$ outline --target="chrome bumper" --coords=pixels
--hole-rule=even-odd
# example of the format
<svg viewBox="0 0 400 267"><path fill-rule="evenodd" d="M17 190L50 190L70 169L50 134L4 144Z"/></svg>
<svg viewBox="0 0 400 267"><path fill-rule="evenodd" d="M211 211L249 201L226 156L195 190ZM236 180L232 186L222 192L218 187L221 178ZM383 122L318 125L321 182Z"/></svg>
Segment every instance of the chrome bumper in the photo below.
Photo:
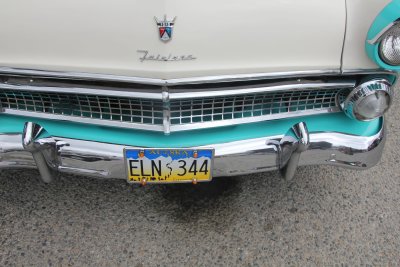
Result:
<svg viewBox="0 0 400 267"><path fill-rule="evenodd" d="M312 165L330 165L358 169L367 169L377 164L381 157L384 145L385 135L383 123L381 129L376 135L368 137L331 132L323 132L309 133L304 122L293 126L285 135L260 138L220 144L211 144L204 147L215 148L214 176L232 176L276 170L282 170L285 179L292 179L297 166ZM103 178L113 178L126 179L126 172L123 151L127 146L57 137L46 136L46 130L34 123L27 122L23 134L0 134L0 169L9 168L15 169L22 168L38 168L44 182L49 182L59 173L68 173Z"/></svg>

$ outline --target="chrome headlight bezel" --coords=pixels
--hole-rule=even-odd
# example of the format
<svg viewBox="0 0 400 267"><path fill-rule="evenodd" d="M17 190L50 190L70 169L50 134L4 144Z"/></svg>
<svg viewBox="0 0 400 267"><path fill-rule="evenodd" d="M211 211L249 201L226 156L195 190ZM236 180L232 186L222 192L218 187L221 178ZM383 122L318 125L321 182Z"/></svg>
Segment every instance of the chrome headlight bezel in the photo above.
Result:
<svg viewBox="0 0 400 267"><path fill-rule="evenodd" d="M385 112L389 109L392 103L392 96L391 83L385 79L375 79L370 81L362 83L350 92L341 105L342 109L347 116L353 119L361 121L370 121L383 116ZM366 106L365 101L374 96L375 95L379 101L379 97L385 97L386 105L382 106L384 109L376 110L376 114L372 115L362 110Z"/></svg>

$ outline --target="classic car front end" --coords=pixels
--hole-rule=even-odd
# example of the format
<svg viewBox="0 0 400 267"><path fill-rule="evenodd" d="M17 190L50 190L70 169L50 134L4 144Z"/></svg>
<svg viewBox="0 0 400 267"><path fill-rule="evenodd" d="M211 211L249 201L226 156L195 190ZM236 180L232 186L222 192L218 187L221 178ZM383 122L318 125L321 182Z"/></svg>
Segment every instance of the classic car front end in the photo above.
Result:
<svg viewBox="0 0 400 267"><path fill-rule="evenodd" d="M325 164L356 169L367 169L378 163L383 151L385 136L384 113L389 109L400 65L400 0L368 0L234 1L185 1L171 0L149 1L58 1L44 0L27 3L17 0L3 5L0 11L0 104L0 168L38 168L43 182L50 182L60 173L70 173L101 178L118 178L141 184L209 181L212 177L241 175L280 169L287 180L293 179L297 166Z"/></svg>

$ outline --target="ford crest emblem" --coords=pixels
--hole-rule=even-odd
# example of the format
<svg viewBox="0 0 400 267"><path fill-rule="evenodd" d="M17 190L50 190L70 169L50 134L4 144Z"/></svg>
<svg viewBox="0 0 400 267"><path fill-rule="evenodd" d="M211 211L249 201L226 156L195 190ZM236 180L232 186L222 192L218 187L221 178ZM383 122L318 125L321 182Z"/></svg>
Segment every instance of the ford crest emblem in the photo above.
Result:
<svg viewBox="0 0 400 267"><path fill-rule="evenodd" d="M169 41L172 37L174 22L175 24L176 17L173 18L173 20L168 20L165 14L163 20L160 20L156 17L154 17L156 23L159 31L159 35L160 39L161 40L165 42Z"/></svg>

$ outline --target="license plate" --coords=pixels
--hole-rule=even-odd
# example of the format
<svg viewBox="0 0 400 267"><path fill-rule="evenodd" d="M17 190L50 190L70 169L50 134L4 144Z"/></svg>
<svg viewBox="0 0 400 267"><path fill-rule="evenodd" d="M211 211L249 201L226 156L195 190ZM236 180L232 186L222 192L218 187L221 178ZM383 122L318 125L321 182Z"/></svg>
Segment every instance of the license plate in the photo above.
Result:
<svg viewBox="0 0 400 267"><path fill-rule="evenodd" d="M213 161L214 149L125 149L124 152L127 170L128 182L133 183L170 183L193 182L200 182L209 181L212 179Z"/></svg>

